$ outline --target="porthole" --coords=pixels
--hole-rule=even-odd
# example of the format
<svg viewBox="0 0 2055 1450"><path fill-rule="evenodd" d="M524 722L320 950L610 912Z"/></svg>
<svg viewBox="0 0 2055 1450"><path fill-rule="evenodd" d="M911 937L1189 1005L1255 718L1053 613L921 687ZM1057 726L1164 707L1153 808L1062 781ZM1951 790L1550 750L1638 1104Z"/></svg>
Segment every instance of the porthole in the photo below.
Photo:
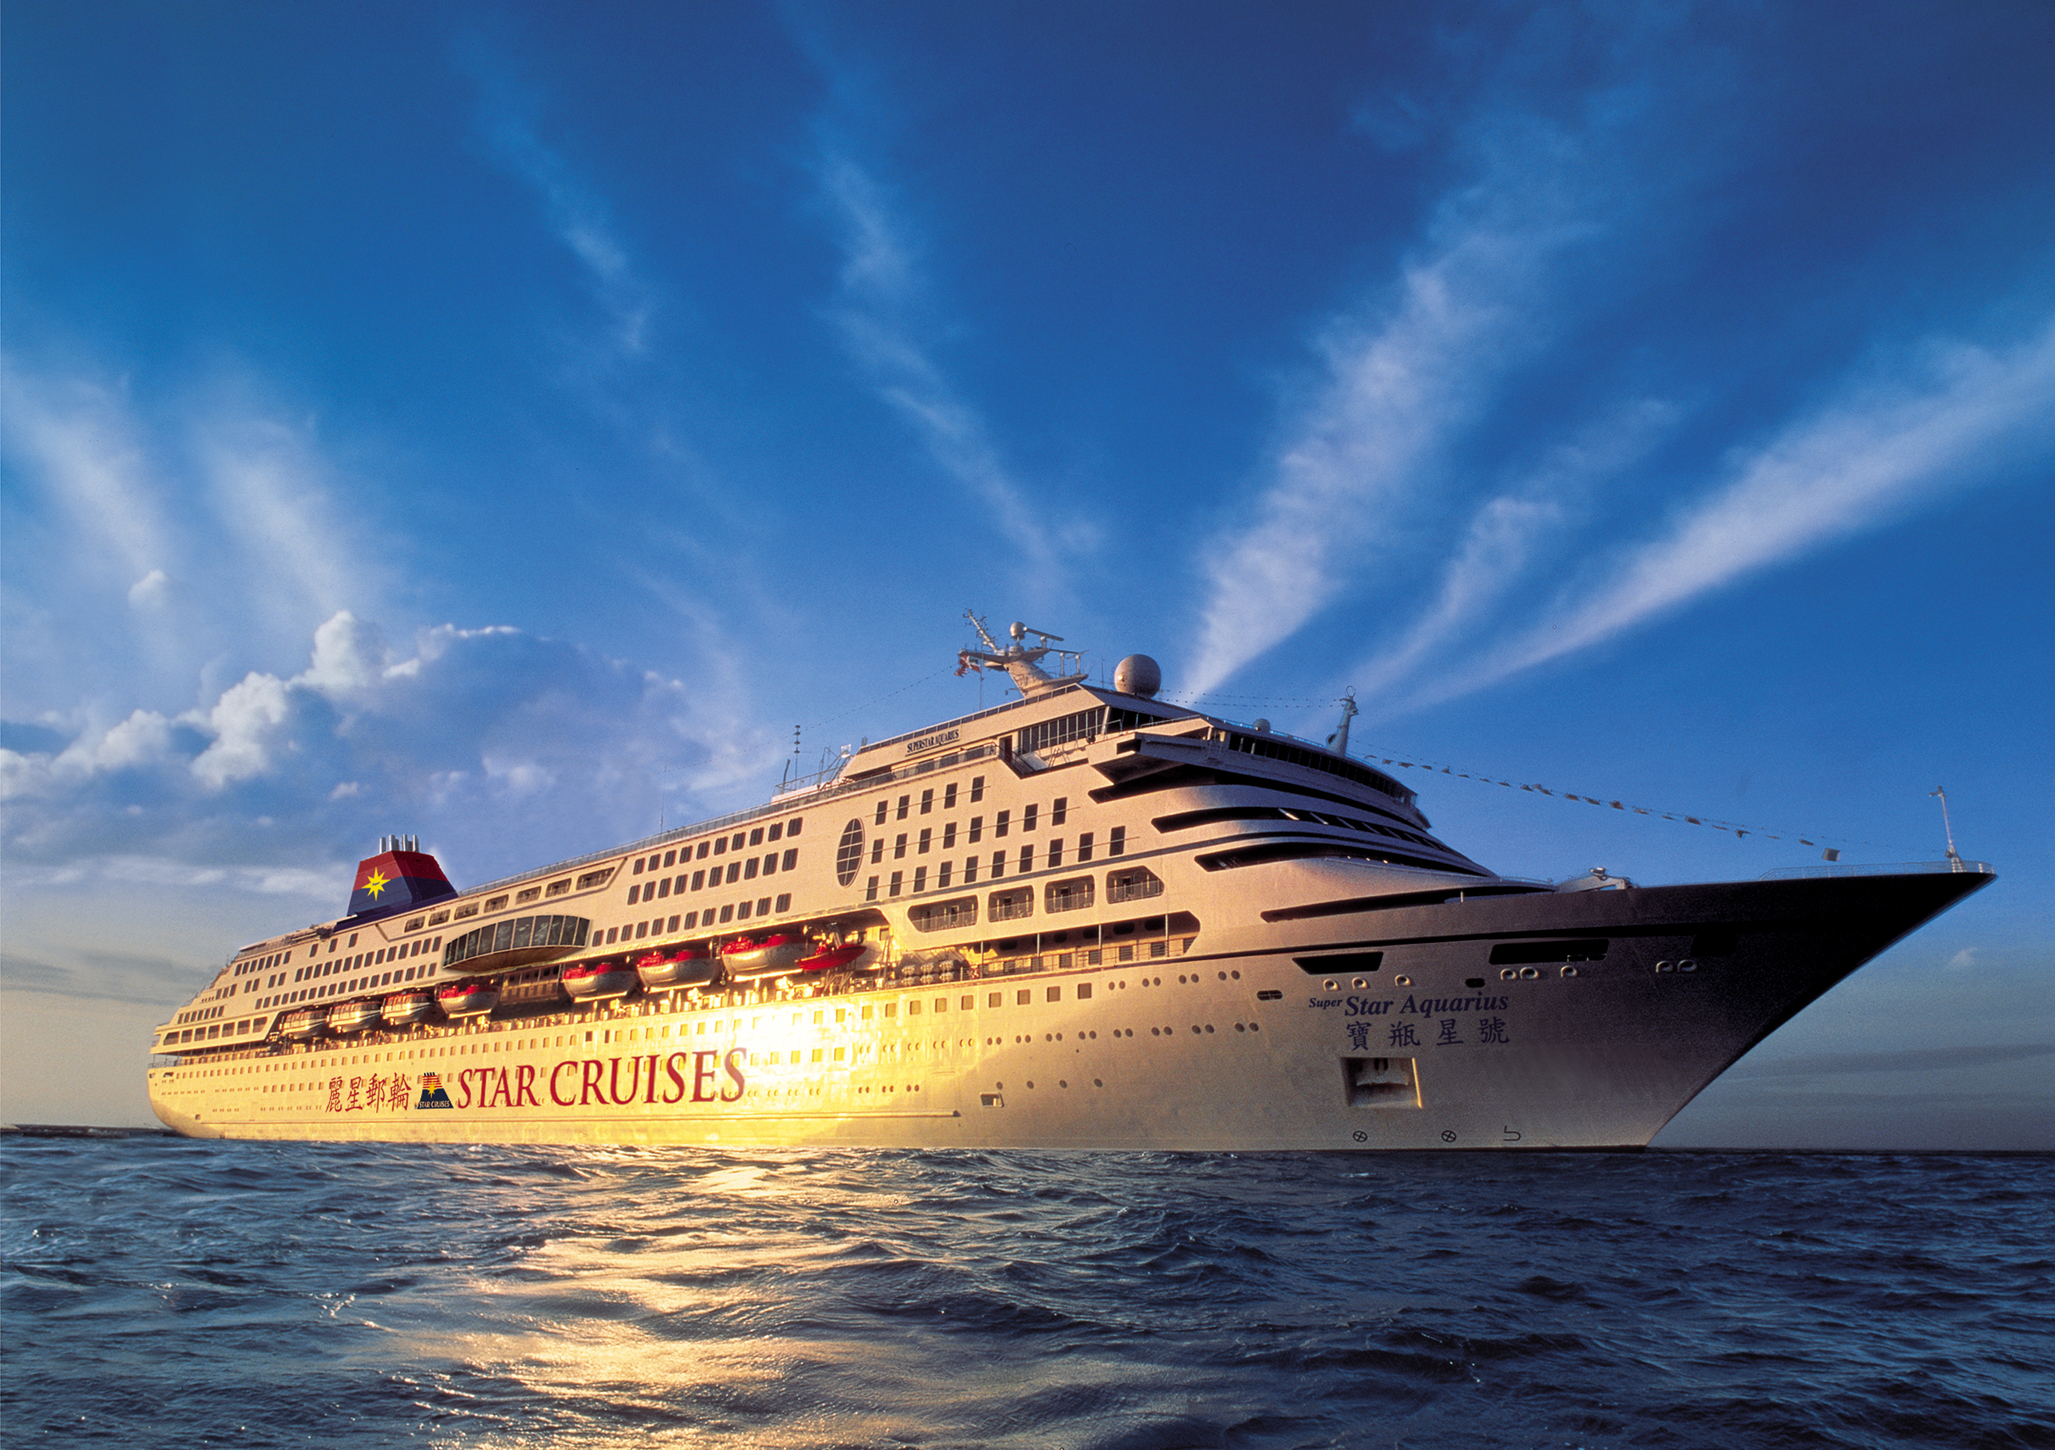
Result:
<svg viewBox="0 0 2055 1450"><path fill-rule="evenodd" d="M1361 990L1367 988L1367 981L1359 977L1352 980L1352 986L1356 989Z"/></svg>
<svg viewBox="0 0 2055 1450"><path fill-rule="evenodd" d="M1407 975L1399 975L1394 978L1395 985L1402 987L1409 987L1413 985L1413 979Z"/></svg>

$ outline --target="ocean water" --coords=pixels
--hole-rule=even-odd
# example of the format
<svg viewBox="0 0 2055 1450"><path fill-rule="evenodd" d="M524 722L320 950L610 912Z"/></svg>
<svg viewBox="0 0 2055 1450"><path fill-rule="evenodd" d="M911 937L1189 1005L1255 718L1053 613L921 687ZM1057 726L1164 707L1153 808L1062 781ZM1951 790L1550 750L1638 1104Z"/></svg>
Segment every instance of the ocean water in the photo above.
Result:
<svg viewBox="0 0 2055 1450"><path fill-rule="evenodd" d="M1748 1154L1127 1155L221 1144L158 1138L82 1141L13 1138L0 1145L5 1283L0 1299L0 1441L6 1445L353 1446L1093 1447L1097 1450L1346 1446L2055 1446L2055 1158Z"/></svg>

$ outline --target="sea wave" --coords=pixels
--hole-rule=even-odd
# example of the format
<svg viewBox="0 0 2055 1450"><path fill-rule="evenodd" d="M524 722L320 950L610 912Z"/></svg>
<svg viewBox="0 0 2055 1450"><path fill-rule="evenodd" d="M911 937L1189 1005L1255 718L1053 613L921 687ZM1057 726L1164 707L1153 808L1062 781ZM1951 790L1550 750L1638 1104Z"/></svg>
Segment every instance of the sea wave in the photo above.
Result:
<svg viewBox="0 0 2055 1450"><path fill-rule="evenodd" d="M2055 1446L2044 1353L2055 1332L2055 1160L2044 1157L1667 1153L1628 1155L1208 1155L741 1151L225 1143L152 1138L6 1141L0 1264L0 1403L7 1445L77 1444L928 1447L1693 1446Z"/></svg>

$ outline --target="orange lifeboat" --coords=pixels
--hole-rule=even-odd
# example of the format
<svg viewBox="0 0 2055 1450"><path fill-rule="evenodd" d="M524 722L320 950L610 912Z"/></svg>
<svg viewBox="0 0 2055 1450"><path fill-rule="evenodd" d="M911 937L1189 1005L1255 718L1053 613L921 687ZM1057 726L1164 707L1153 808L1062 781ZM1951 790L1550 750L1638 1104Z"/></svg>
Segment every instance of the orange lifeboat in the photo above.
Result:
<svg viewBox="0 0 2055 1450"><path fill-rule="evenodd" d="M807 953L809 944L802 936L778 932L760 940L746 937L726 944L721 949L722 964L728 978L744 980L787 974L797 969L797 964Z"/></svg>
<svg viewBox="0 0 2055 1450"><path fill-rule="evenodd" d="M652 991L703 985L713 980L716 965L704 947L686 947L669 953L651 952L635 959L635 969L645 988Z"/></svg>
<svg viewBox="0 0 2055 1450"><path fill-rule="evenodd" d="M637 974L623 961L575 962L562 970L560 980L565 992L575 1001L622 997L637 986Z"/></svg>
<svg viewBox="0 0 2055 1450"><path fill-rule="evenodd" d="M382 1003L376 999L359 999L336 1004L329 1009L327 1024L330 1030L342 1033L351 1033L378 1026L382 1017Z"/></svg>
<svg viewBox="0 0 2055 1450"><path fill-rule="evenodd" d="M306 1041L322 1035L327 1029L326 1022L328 1010L325 1006L299 1009L286 1015L280 1026L281 1035L291 1041Z"/></svg>
<svg viewBox="0 0 2055 1450"><path fill-rule="evenodd" d="M441 987L436 993L437 1005L450 1017L478 1015L490 1012L499 1003L500 985L494 981L471 980Z"/></svg>
<svg viewBox="0 0 2055 1450"><path fill-rule="evenodd" d="M420 1022L428 1018L433 1010L433 1000L426 990L410 990L385 997L382 1006L384 1019L389 1025L404 1026Z"/></svg>

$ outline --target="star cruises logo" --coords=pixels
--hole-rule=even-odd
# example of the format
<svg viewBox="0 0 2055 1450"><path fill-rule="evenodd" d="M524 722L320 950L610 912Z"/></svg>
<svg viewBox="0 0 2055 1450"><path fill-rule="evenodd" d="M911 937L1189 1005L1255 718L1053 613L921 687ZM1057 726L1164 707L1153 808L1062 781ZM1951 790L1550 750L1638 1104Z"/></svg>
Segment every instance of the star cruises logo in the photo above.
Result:
<svg viewBox="0 0 2055 1450"><path fill-rule="evenodd" d="M361 889L368 891L375 900L390 883L388 879L384 877L380 871L374 869L363 883Z"/></svg>

